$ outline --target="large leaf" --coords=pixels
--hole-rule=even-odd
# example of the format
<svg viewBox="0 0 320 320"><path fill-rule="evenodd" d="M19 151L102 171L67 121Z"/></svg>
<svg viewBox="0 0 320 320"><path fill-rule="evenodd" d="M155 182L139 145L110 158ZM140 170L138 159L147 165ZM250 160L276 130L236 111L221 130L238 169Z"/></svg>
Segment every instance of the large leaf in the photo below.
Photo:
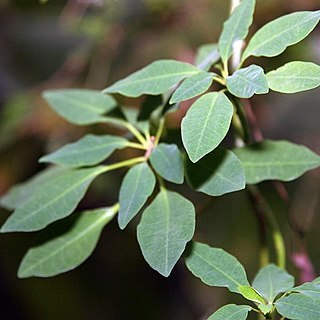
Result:
<svg viewBox="0 0 320 320"><path fill-rule="evenodd" d="M64 172L65 168L57 167L52 166L45 169L32 177L28 180L24 182L17 184L8 190L9 191L0 198L0 205L5 208L11 210L24 206L24 204L30 200L31 196L37 192L42 188L43 184L47 182L58 175Z"/></svg>
<svg viewBox="0 0 320 320"><path fill-rule="evenodd" d="M84 195L89 186L94 179L105 170L103 167L95 167L95 168L75 170L66 171L45 183L39 188L37 192L33 194L28 202L27 201L23 207L18 207L1 228L1 232L28 231L35 231L44 228L50 223L65 217L72 213Z"/></svg>
<svg viewBox="0 0 320 320"><path fill-rule="evenodd" d="M217 44L204 44L199 47L196 54L195 59L195 63L199 69L206 71L210 70L211 66L215 63L219 61L220 57L218 46Z"/></svg>
<svg viewBox="0 0 320 320"><path fill-rule="evenodd" d="M99 91L79 89L64 89L62 90L48 90L43 93L43 97L54 110L61 116L69 122L79 125L85 125L92 124L104 121L102 115L114 109L116 105L116 101L110 96L102 94Z"/></svg>
<svg viewBox="0 0 320 320"><path fill-rule="evenodd" d="M269 87L274 91L285 93L294 93L304 91L318 87L320 84L320 66L313 63L309 62L294 61L286 64L276 70L272 71L267 74L267 79Z"/></svg>
<svg viewBox="0 0 320 320"><path fill-rule="evenodd" d="M214 73L204 72L200 72L183 81L183 82L174 93L170 99L170 103L172 104L190 99L199 95L202 94L207 91L212 83L214 78L216 74Z"/></svg>
<svg viewBox="0 0 320 320"><path fill-rule="evenodd" d="M126 96L133 97L137 97L143 94L149 94L153 95L162 94L166 92L174 85L185 78L201 71L198 68L190 64L173 60L160 60L155 62L154 62L140 70L106 88L103 92L110 93L119 93Z"/></svg>
<svg viewBox="0 0 320 320"><path fill-rule="evenodd" d="M295 293L288 296L281 298L275 302L276 309L281 315L289 319L296 320L320 320L320 300L301 294Z"/></svg>
<svg viewBox="0 0 320 320"><path fill-rule="evenodd" d="M226 22L224 23L222 32L219 39L219 49L221 57L223 62L226 63L231 55L233 50L233 46L234 42L244 39L248 35L249 28L252 23L255 4L256 0L242 0L240 4L236 7Z"/></svg>
<svg viewBox="0 0 320 320"><path fill-rule="evenodd" d="M162 190L148 208L144 212L140 223L137 230L138 241L145 259L153 269L157 270L162 275L167 277L180 257L184 250L187 242L191 240L193 236L195 228L195 210L193 204L188 200L179 194L171 191Z"/></svg>
<svg viewBox="0 0 320 320"><path fill-rule="evenodd" d="M317 278L312 281L312 283L320 285L320 277Z"/></svg>
<svg viewBox="0 0 320 320"><path fill-rule="evenodd" d="M196 163L192 163L191 161L187 161L186 168L187 180L191 187L196 190L212 196L218 196L245 188L245 175L240 161L233 152L218 148L204 157Z"/></svg>
<svg viewBox="0 0 320 320"><path fill-rule="evenodd" d="M215 92L211 93L208 93L199 98L191 107L188 111L182 122L181 128L182 132L182 140L191 161L195 162L216 148L225 137L229 129L233 113L233 106L229 99L222 93Z"/></svg>
<svg viewBox="0 0 320 320"><path fill-rule="evenodd" d="M247 183L252 184L258 183L265 180L273 180L290 181L296 179L307 171L316 168L320 166L320 157L308 149L308 148L285 141L277 141L265 140L264 142L255 144L241 148L233 150L239 158L244 168Z"/></svg>
<svg viewBox="0 0 320 320"><path fill-rule="evenodd" d="M243 98L249 98L256 94L265 94L269 92L268 83L266 77L262 68L256 65L251 65L249 67L237 70L233 75L227 77L226 82L227 87L230 93L238 97Z"/></svg>
<svg viewBox="0 0 320 320"><path fill-rule="evenodd" d="M301 293L302 294L312 297L319 300L320 302L320 285L313 283L308 282L292 289L292 291Z"/></svg>
<svg viewBox="0 0 320 320"><path fill-rule="evenodd" d="M280 293L285 292L293 287L294 283L294 278L285 271L272 264L270 264L261 269L256 276L254 280L252 285L263 297L267 299L268 302L272 303L276 296Z"/></svg>
<svg viewBox="0 0 320 320"><path fill-rule="evenodd" d="M66 145L54 152L41 158L40 158L39 162L50 162L65 166L74 167L90 166L95 165L106 159L108 157L117 149L124 148L128 142L126 139L120 137L109 135L102 135L98 136L96 135L88 134L76 142L72 143Z"/></svg>
<svg viewBox="0 0 320 320"><path fill-rule="evenodd" d="M40 277L49 277L74 269L86 260L92 253L97 243L103 227L114 217L115 213L114 208L104 208L83 212L78 215L73 216L66 220L56 223L41 233L38 239L38 243L27 252L20 265L18 273L18 277L23 278L35 276Z"/></svg>
<svg viewBox="0 0 320 320"><path fill-rule="evenodd" d="M186 264L188 268L195 276L200 278L205 283L211 286L227 287L230 291L239 293L238 287L242 285L245 286L249 286L245 271L243 267L237 259L220 248L213 248L201 243L193 243L191 253L186 258Z"/></svg>
<svg viewBox="0 0 320 320"><path fill-rule="evenodd" d="M263 56L272 57L281 54L286 48L299 42L305 38L315 27L318 23L320 18L320 11L306 11L302 12L295 12L281 17L270 22L257 31L250 41L242 56L242 62L249 56Z"/></svg>
<svg viewBox="0 0 320 320"><path fill-rule="evenodd" d="M152 152L150 157L150 161L153 167L160 176L169 181L180 184L183 183L184 177L184 166L182 156L178 148L175 144L170 144L160 143Z"/></svg>
<svg viewBox="0 0 320 320"><path fill-rule="evenodd" d="M127 173L122 182L119 195L120 210L119 211L118 218L119 228L124 229L127 225L130 222L143 206L153 191L156 183L155 177L152 171L149 167L147 163L141 163L131 168Z"/></svg>
<svg viewBox="0 0 320 320"><path fill-rule="evenodd" d="M246 320L248 315L248 312L252 310L252 308L251 307L246 305L241 305L229 304L222 307L212 314L208 319L209 320Z"/></svg>

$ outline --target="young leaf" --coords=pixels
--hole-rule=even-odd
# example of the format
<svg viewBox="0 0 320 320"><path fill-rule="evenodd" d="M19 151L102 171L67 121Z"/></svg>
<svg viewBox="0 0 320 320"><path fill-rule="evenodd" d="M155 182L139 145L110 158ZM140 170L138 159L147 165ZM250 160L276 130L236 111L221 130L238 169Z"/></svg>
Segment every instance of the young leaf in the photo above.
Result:
<svg viewBox="0 0 320 320"><path fill-rule="evenodd" d="M119 93L125 96L132 97L137 97L143 94L147 94L156 95L165 93L173 86L183 79L200 72L200 69L190 64L173 60L160 60L154 62L140 70L121 80L115 83L111 86L103 90L104 93Z"/></svg>
<svg viewBox="0 0 320 320"><path fill-rule="evenodd" d="M289 319L300 320L319 320L320 316L320 300L301 294L295 293L288 296L283 297L276 301L275 304L277 310L279 314Z"/></svg>
<svg viewBox="0 0 320 320"><path fill-rule="evenodd" d="M292 289L291 291L298 292L305 295L315 298L320 300L320 285L313 283L308 282Z"/></svg>
<svg viewBox="0 0 320 320"><path fill-rule="evenodd" d="M213 248L201 243L193 243L191 253L186 258L186 264L188 268L195 276L200 278L206 285L214 286L227 287L230 291L239 293L238 287L242 285L249 286L245 271L243 267L237 259L223 250L218 248Z"/></svg>
<svg viewBox="0 0 320 320"><path fill-rule="evenodd" d="M151 164L155 170L160 176L169 181L180 184L183 183L184 177L184 166L182 156L178 148L175 144L169 144L161 143L151 152L150 160Z"/></svg>
<svg viewBox="0 0 320 320"><path fill-rule="evenodd" d="M270 72L266 75L269 87L274 91L285 93L294 93L309 90L320 86L320 66L310 62L305 62L295 61L286 64L276 70Z"/></svg>
<svg viewBox="0 0 320 320"><path fill-rule="evenodd" d="M18 278L25 278L34 276L41 277L50 277L74 269L86 260L92 253L97 243L103 228L114 217L115 213L114 208L104 208L82 212L76 216L77 219L73 216L65 220L52 225L41 233L38 240L38 244L29 250L21 262L18 273Z"/></svg>
<svg viewBox="0 0 320 320"><path fill-rule="evenodd" d="M246 181L249 184L255 184L265 180L273 180L290 181L296 179L307 171L316 168L320 166L320 157L308 149L308 148L285 141L277 141L265 140L264 142L253 144L253 145L233 150L235 154L239 157L245 171Z"/></svg>
<svg viewBox="0 0 320 320"><path fill-rule="evenodd" d="M95 168L75 170L65 171L42 185L38 190L23 207L19 207L6 221L2 227L0 232L29 231L37 231L49 225L50 223L65 217L72 213L84 195L90 184L97 176L103 172L104 168L102 167L95 167Z"/></svg>
<svg viewBox="0 0 320 320"><path fill-rule="evenodd" d="M256 303L261 304L265 304L265 302L263 298L255 289L250 286L239 286L238 288L241 295L245 298Z"/></svg>
<svg viewBox="0 0 320 320"><path fill-rule="evenodd" d="M172 104L187 100L195 97L207 91L211 85L216 74L207 72L200 72L183 81L183 82L173 94L170 100L170 104Z"/></svg>
<svg viewBox="0 0 320 320"><path fill-rule="evenodd" d="M73 124L82 125L88 125L104 121L102 115L110 111L116 107L116 101L110 96L102 94L98 91L93 90L75 89L65 89L61 90L48 90L43 93L43 97L54 110L57 113L66 120Z"/></svg>
<svg viewBox="0 0 320 320"><path fill-rule="evenodd" d="M95 165L99 163L107 158L117 149L121 149L125 147L128 142L126 139L120 137L109 135L102 135L98 136L96 135L88 134L76 142L68 144L64 146L56 151L41 158L40 158L39 162L49 162L65 166L74 167L90 166Z"/></svg>
<svg viewBox="0 0 320 320"><path fill-rule="evenodd" d="M118 221L120 229L124 229L127 225L141 209L153 191L156 183L155 177L152 171L149 167L147 163L143 163L136 165L129 170L125 176L122 182L119 195L119 199L120 207L118 217Z"/></svg>
<svg viewBox="0 0 320 320"><path fill-rule="evenodd" d="M248 315L248 312L252 310L252 308L251 307L246 305L241 305L229 304L222 307L212 314L207 320L246 320Z"/></svg>
<svg viewBox="0 0 320 320"><path fill-rule="evenodd" d="M269 264L260 270L256 276L252 284L253 288L257 290L264 298L266 298L269 303L272 303L273 301L279 293L285 292L293 287L294 283L294 278L285 271L272 264Z"/></svg>
<svg viewBox="0 0 320 320"><path fill-rule="evenodd" d="M206 71L209 71L211 67L214 63L218 62L220 58L220 56L217 44L204 44L198 48L195 59L195 63L199 69Z"/></svg>
<svg viewBox="0 0 320 320"><path fill-rule="evenodd" d="M191 107L182 121L181 127L182 133L182 140L191 161L195 162L216 148L225 137L229 129L233 113L233 106L229 99L225 95L224 93L212 92L213 93L208 93L199 98Z"/></svg>
<svg viewBox="0 0 320 320"><path fill-rule="evenodd" d="M195 228L195 210L193 204L188 200L179 194L171 191L162 190L148 208L144 212L140 223L137 229L137 237L144 257L151 267L156 270L165 277L169 276L174 266L180 257L184 250L187 242L191 240L193 236Z"/></svg>
<svg viewBox="0 0 320 320"><path fill-rule="evenodd" d="M213 196L219 196L228 193L240 190L245 188L245 175L240 160L230 151L218 148L204 157L196 163L192 163L191 161L187 161L186 166L186 173L188 182L193 189L207 194Z"/></svg>
<svg viewBox="0 0 320 320"><path fill-rule="evenodd" d="M249 98L256 94L265 94L269 92L268 83L264 71L260 66L255 65L251 65L246 68L240 69L235 72L230 76L227 77L226 82L226 86L230 93L237 97L242 98Z"/></svg>
<svg viewBox="0 0 320 320"><path fill-rule="evenodd" d="M252 23L255 4L256 0L242 0L240 4L236 7L226 22L224 23L222 32L219 39L219 49L221 57L223 62L226 63L231 55L233 50L233 46L234 42L244 39L248 35L249 28Z"/></svg>
<svg viewBox="0 0 320 320"><path fill-rule="evenodd" d="M303 12L296 12L283 16L268 23L255 33L244 52L242 58L243 61L250 56L263 56L272 57L281 54L286 48L299 42L305 38L315 27L318 23L320 18L320 11L305 11Z"/></svg>
<svg viewBox="0 0 320 320"><path fill-rule="evenodd" d="M31 196L37 192L42 188L43 184L47 182L58 175L59 175L65 171L65 168L55 167L49 167L44 170L33 176L33 177L26 181L18 184L9 189L9 191L0 198L0 205L5 208L11 210L21 207L30 200Z"/></svg>

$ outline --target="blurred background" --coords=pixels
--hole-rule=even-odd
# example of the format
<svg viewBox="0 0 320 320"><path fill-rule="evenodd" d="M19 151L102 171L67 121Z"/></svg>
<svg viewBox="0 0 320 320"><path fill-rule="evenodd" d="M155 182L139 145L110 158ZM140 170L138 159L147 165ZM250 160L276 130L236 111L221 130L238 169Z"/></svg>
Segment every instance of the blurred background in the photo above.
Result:
<svg viewBox="0 0 320 320"><path fill-rule="evenodd" d="M192 62L198 45L217 42L223 21L227 18L230 4L228 0L63 0L0 0L0 196L14 184L29 178L44 167L36 162L40 156L82 136L86 132L113 132L113 128L99 127L79 127L68 124L52 112L41 97L41 92L46 89L70 87L100 89L157 59L170 58ZM93 255L81 266L74 271L49 279L35 279L17 280L16 273L20 260L34 240L35 234L2 234L0 244L0 318L6 320L54 320L58 319L95 320L132 320L143 319L192 320L203 319L223 304L229 302L244 302L236 296L228 294L227 290L207 287L189 273L181 261L168 279L161 277L144 262L136 240L135 227L139 220L139 216L125 231L120 231L115 220L107 226ZM251 280L258 268L259 236L255 219L245 192L239 192L212 199L203 195L194 193L184 184L179 190L198 205L196 239L224 249L233 254L244 264ZM306 276L306 263L300 268L293 258L298 256L307 261L310 255L315 276L320 274L320 249L319 242L320 216L319 212L320 172L316 170L285 186L291 199L286 206L268 182L261 186L275 211L285 234L288 249L289 269L298 279ZM284 139L303 144L320 154L320 89L290 96L272 93L252 99L252 110L266 138ZM295 11L320 9L320 0L258 0L251 34L265 23L281 15ZM320 28L318 27L308 38L276 58L256 60L267 72L293 60L320 62ZM112 204L116 201L123 170L97 179L80 205L80 209ZM176 135L180 117L172 116L168 121L172 135ZM114 154L113 159L130 156L129 151ZM0 223L5 220L10 212L1 210ZM137 105L137 101L123 100L127 104ZM294 230L289 225L290 220Z"/></svg>

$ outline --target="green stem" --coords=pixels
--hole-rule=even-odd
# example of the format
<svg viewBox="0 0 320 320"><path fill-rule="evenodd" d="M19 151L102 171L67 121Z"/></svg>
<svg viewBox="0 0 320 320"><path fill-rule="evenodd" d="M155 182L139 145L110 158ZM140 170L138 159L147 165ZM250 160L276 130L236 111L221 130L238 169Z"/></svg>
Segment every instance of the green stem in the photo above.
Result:
<svg viewBox="0 0 320 320"><path fill-rule="evenodd" d="M134 165L138 163L141 163L146 161L146 158L144 157L137 157L135 158L134 158L126 160L120 162L105 166L102 167L102 171L103 173L107 172L121 168L130 166Z"/></svg>
<svg viewBox="0 0 320 320"><path fill-rule="evenodd" d="M158 129L156 133L154 144L155 145L157 145L158 144L160 139L163 132L164 126L165 121L163 117L159 120L159 125Z"/></svg>

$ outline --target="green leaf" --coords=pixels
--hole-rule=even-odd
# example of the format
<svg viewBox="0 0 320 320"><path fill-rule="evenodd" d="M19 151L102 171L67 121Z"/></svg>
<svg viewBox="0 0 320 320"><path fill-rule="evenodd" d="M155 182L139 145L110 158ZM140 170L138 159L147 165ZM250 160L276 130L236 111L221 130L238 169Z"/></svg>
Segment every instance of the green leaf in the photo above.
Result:
<svg viewBox="0 0 320 320"><path fill-rule="evenodd" d="M243 267L237 259L220 248L212 248L205 244L195 242L192 246L192 251L186 258L186 264L188 268L195 276L200 278L206 284L211 286L226 287L231 291L239 293L238 287L242 285L249 286L245 271Z"/></svg>
<svg viewBox="0 0 320 320"><path fill-rule="evenodd" d="M245 175L240 160L230 151L218 148L204 157L196 163L193 163L187 160L186 167L186 173L188 182L193 189L207 194L213 196L219 196L228 193L240 190L245 188Z"/></svg>
<svg viewBox="0 0 320 320"><path fill-rule="evenodd" d="M151 152L150 160L151 164L155 170L160 176L169 181L180 184L183 183L184 177L184 166L182 156L178 148L175 144L169 144L161 143Z"/></svg>
<svg viewBox="0 0 320 320"><path fill-rule="evenodd" d="M202 157L215 149L219 145L226 135L229 129L233 113L233 106L229 99L223 93L214 92L208 93L199 98L191 107L182 121L181 129L182 131L182 141L191 161L195 162L202 158Z"/></svg>
<svg viewBox="0 0 320 320"><path fill-rule="evenodd" d="M305 62L295 61L286 64L276 70L270 72L266 75L269 87L274 91L285 93L294 93L309 90L320 86L320 66L310 62Z"/></svg>
<svg viewBox="0 0 320 320"><path fill-rule="evenodd" d="M68 144L64 146L56 151L41 158L40 158L39 162L49 162L65 166L74 167L90 166L95 165L101 162L107 158L117 149L121 149L125 147L128 142L126 139L120 137L109 135L102 135L98 136L96 135L88 134L79 140L73 143Z"/></svg>
<svg viewBox="0 0 320 320"><path fill-rule="evenodd" d="M143 163L136 165L129 170L125 176L122 182L119 195L120 210L119 211L118 218L119 228L124 229L127 225L135 216L140 210L143 206L153 191L156 183L155 177L152 171L149 167L147 163Z"/></svg>
<svg viewBox="0 0 320 320"><path fill-rule="evenodd" d="M292 289L291 291L298 292L300 293L320 300L320 285L318 285L314 283L306 282L308 283L305 283Z"/></svg>
<svg viewBox="0 0 320 320"><path fill-rule="evenodd" d="M5 208L11 210L24 206L26 202L28 202L32 195L36 193L40 189L42 188L43 184L47 182L58 175L64 172L65 169L63 168L52 166L54 167L49 167L35 175L28 180L24 182L17 184L8 190L9 191L0 198L0 205Z"/></svg>
<svg viewBox="0 0 320 320"><path fill-rule="evenodd" d="M41 277L50 277L74 269L86 260L91 254L95 248L103 228L114 216L115 212L114 208L105 208L82 212L67 219L54 224L40 234L37 244L29 250L21 262L18 273L18 278L25 278L34 276Z"/></svg>
<svg viewBox="0 0 320 320"><path fill-rule="evenodd" d="M170 104L172 104L187 100L195 97L207 91L211 85L216 74L207 72L200 72L183 81L183 82L173 94L170 100Z"/></svg>
<svg viewBox="0 0 320 320"><path fill-rule="evenodd" d="M269 92L268 83L264 71L260 66L254 65L250 65L249 67L237 70L233 75L227 77L226 82L227 88L229 92L237 97L242 98L249 98L256 94L265 94Z"/></svg>
<svg viewBox="0 0 320 320"><path fill-rule="evenodd" d="M220 56L217 44L204 44L199 47L197 51L195 59L195 63L199 69L206 71L209 71L211 67L214 63L218 62L220 58Z"/></svg>
<svg viewBox="0 0 320 320"><path fill-rule="evenodd" d="M33 194L28 202L22 207L17 208L11 216L6 221L2 227L0 232L29 231L36 231L45 227L50 223L65 217L72 213L84 195L92 181L105 170L104 167L95 167L95 168L75 170L66 171L45 183L39 188L37 192Z"/></svg>
<svg viewBox="0 0 320 320"><path fill-rule="evenodd" d="M48 90L43 93L43 97L54 110L57 113L66 120L73 124L82 125L87 125L100 122L104 122L102 115L110 111L116 107L116 101L111 97L107 95L101 94L101 92L93 90L75 89L65 89L61 90Z"/></svg>
<svg viewBox="0 0 320 320"><path fill-rule="evenodd" d="M256 0L242 0L240 4L236 7L228 19L224 23L222 32L219 39L219 49L221 57L223 62L226 63L231 55L233 50L233 44L239 40L243 40L247 36L249 29L250 25L252 24L255 5Z"/></svg>
<svg viewBox="0 0 320 320"><path fill-rule="evenodd" d="M307 171L316 168L320 166L320 157L308 149L308 148L285 141L278 141L264 140L266 141L241 148L233 150L242 163L246 177L246 182L249 184L255 184L265 180L273 180L290 181L296 179Z"/></svg>
<svg viewBox="0 0 320 320"><path fill-rule="evenodd" d="M186 243L192 239L195 229L195 210L193 204L188 200L179 194L171 191L162 190L148 208L144 212L140 223L137 229L137 237L144 257L151 267L164 276L168 277L174 266L185 249Z"/></svg>
<svg viewBox="0 0 320 320"><path fill-rule="evenodd" d="M285 271L272 264L269 264L260 270L256 276L252 284L253 288L257 290L268 302L272 303L276 297L280 293L285 292L290 289L294 286L294 278Z"/></svg>
<svg viewBox="0 0 320 320"><path fill-rule="evenodd" d="M320 277L317 278L312 281L312 283L320 285Z"/></svg>
<svg viewBox="0 0 320 320"><path fill-rule="evenodd" d="M252 310L252 308L251 307L246 305L241 305L229 304L222 307L212 314L208 319L209 320L246 320L248 315L248 312Z"/></svg>
<svg viewBox="0 0 320 320"><path fill-rule="evenodd" d="M255 33L244 52L242 58L243 62L248 56L263 56L272 57L281 54L289 46L296 44L302 40L315 28L319 21L320 17L320 11L302 11L300 12L296 12L283 16L268 23Z"/></svg>
<svg viewBox="0 0 320 320"><path fill-rule="evenodd" d="M296 320L319 320L320 316L320 304L318 299L315 299L309 296L304 295L295 293L288 296L281 298L275 302L276 309L281 315L289 319Z"/></svg>
<svg viewBox="0 0 320 320"><path fill-rule="evenodd" d="M183 79L200 72L200 69L190 64L173 60L160 60L154 62L140 70L121 80L115 83L111 86L103 90L104 93L119 93L125 96L133 97L137 97L143 94L149 94L153 95L162 94L168 91L173 86Z"/></svg>
<svg viewBox="0 0 320 320"><path fill-rule="evenodd" d="M256 303L261 304L265 304L265 302L264 300L256 290L250 286L239 286L238 288L241 295L245 298Z"/></svg>

